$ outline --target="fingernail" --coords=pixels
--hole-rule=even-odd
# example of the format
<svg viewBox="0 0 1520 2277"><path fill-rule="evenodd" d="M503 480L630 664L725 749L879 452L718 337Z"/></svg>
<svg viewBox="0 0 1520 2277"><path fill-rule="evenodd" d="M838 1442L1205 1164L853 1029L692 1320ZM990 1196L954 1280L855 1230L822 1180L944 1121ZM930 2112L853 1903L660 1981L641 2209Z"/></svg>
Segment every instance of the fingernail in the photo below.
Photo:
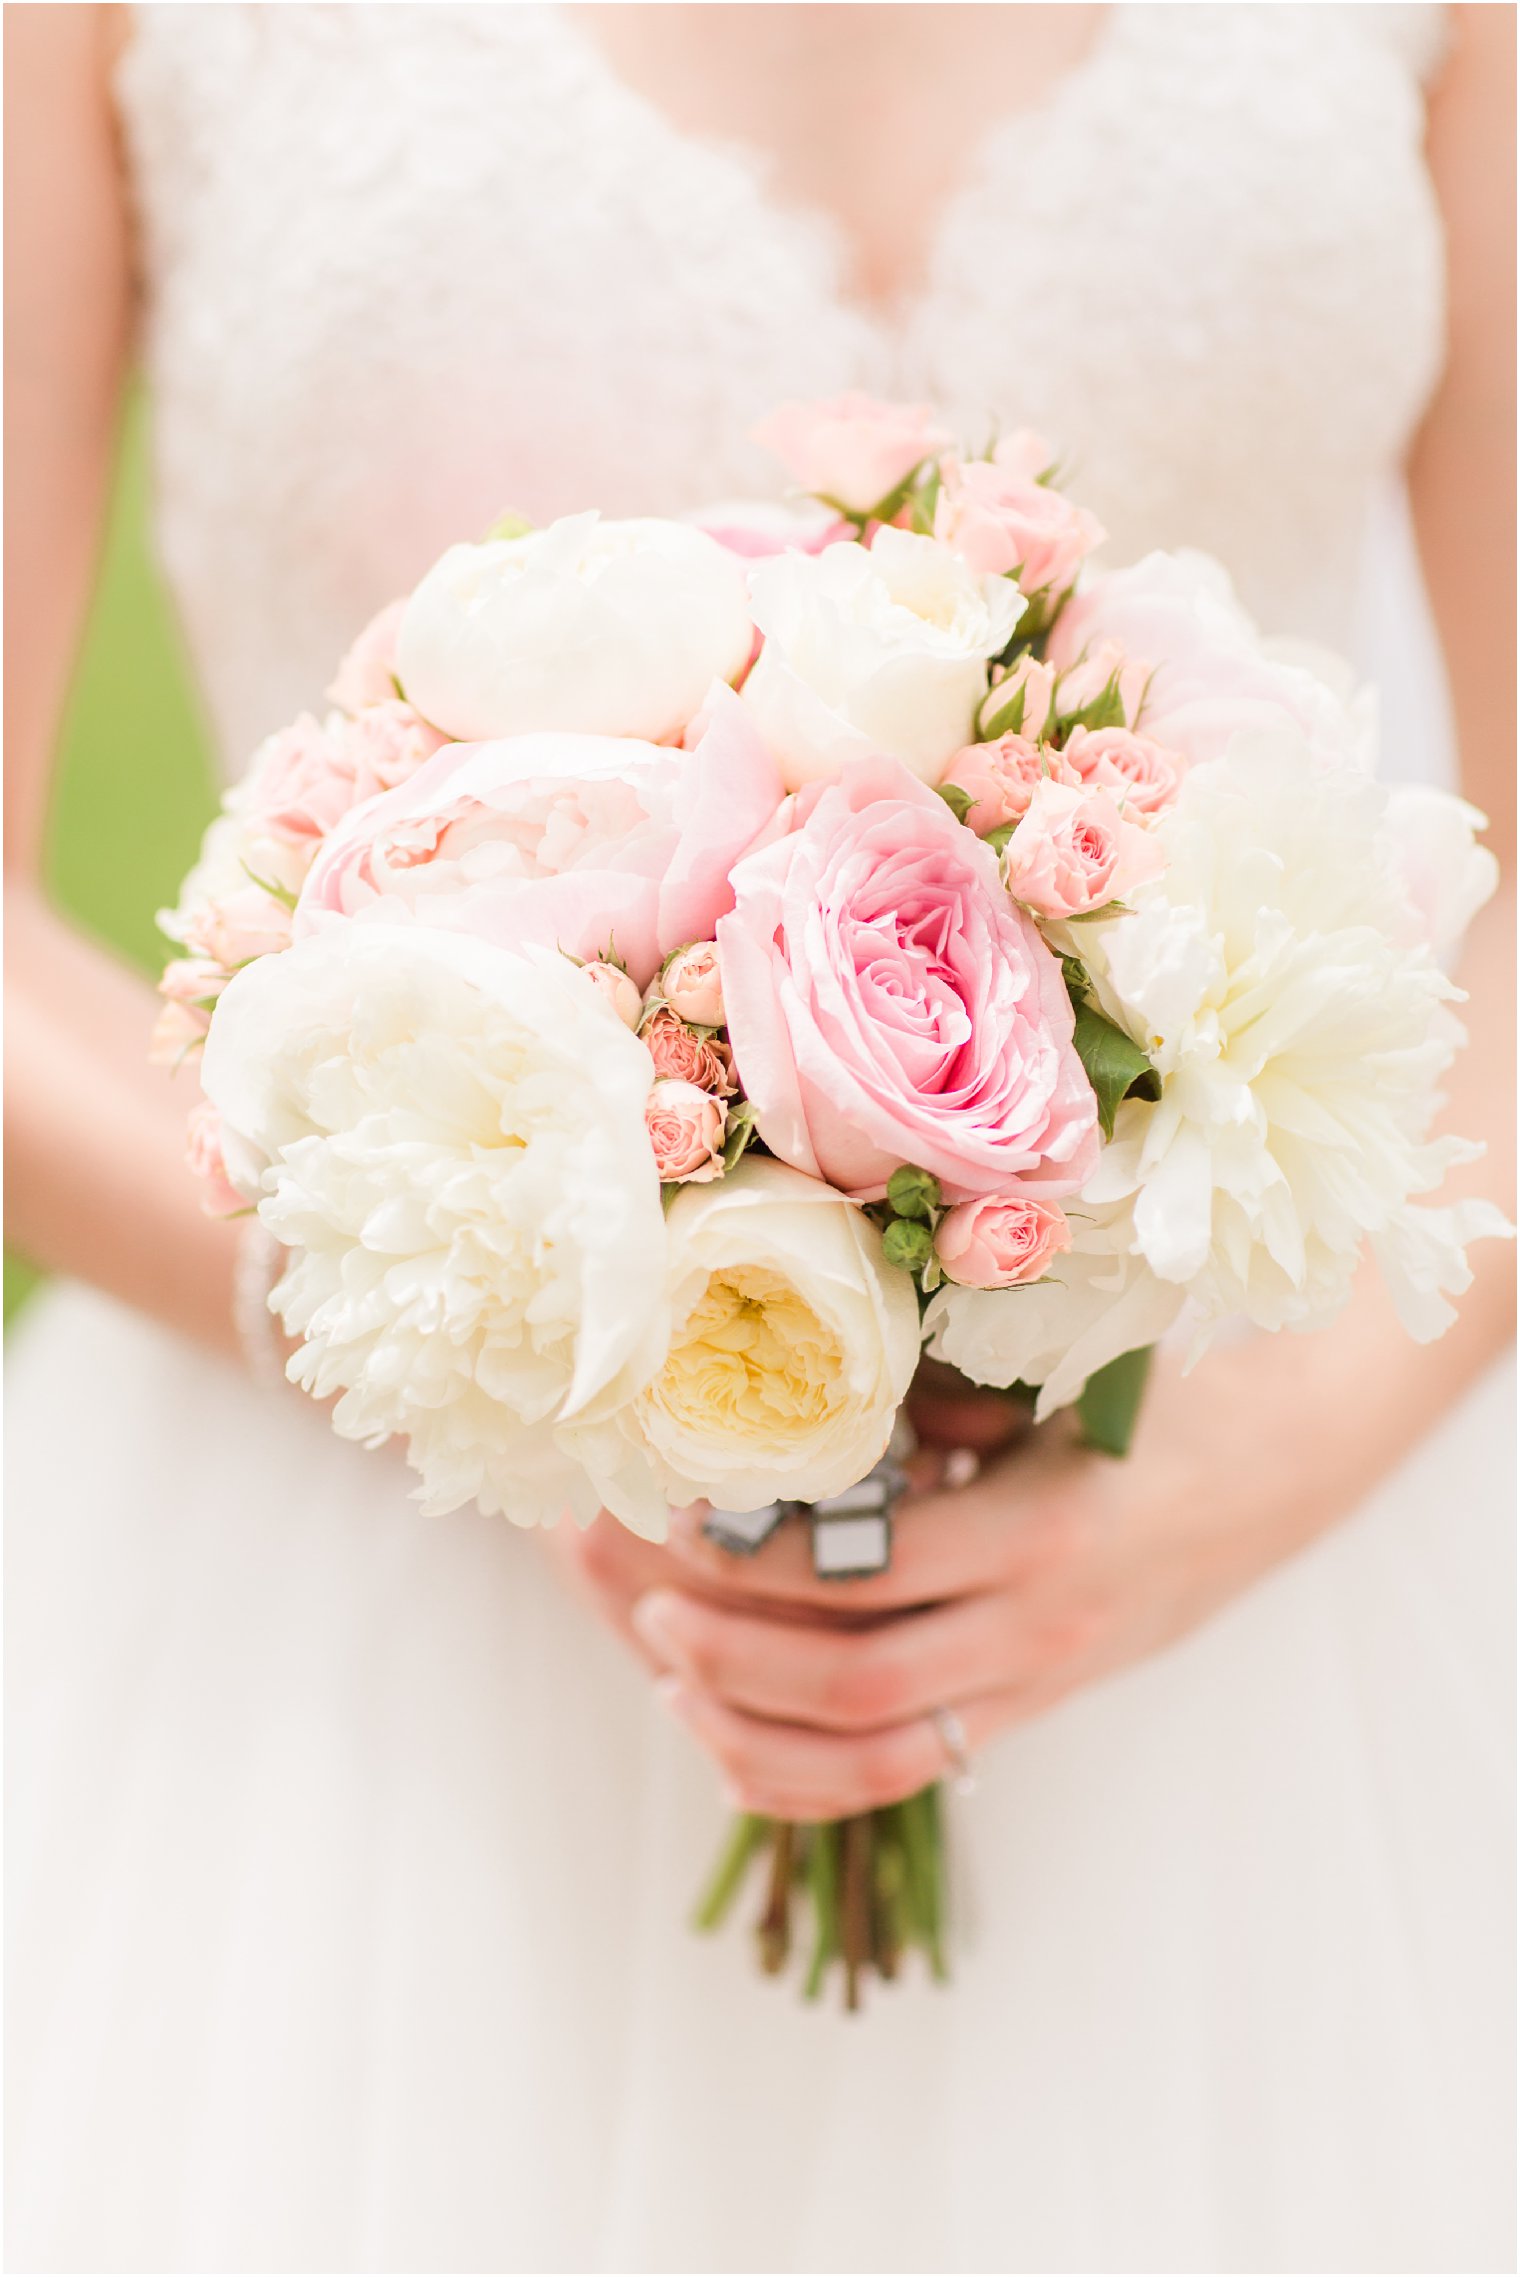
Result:
<svg viewBox="0 0 1520 2277"><path fill-rule="evenodd" d="M674 1649L673 1629L671 1619L671 1592L662 1590L648 1591L636 1601L629 1616L631 1625L642 1640L662 1657L668 1657Z"/></svg>
<svg viewBox="0 0 1520 2277"><path fill-rule="evenodd" d="M943 1471L943 1484L951 1491L962 1489L974 1481L981 1469L981 1460L974 1450L962 1447L951 1450L945 1457Z"/></svg>
<svg viewBox="0 0 1520 2277"><path fill-rule="evenodd" d="M686 1728L690 1727L690 1699L686 1688L677 1677L667 1674L657 1679L654 1686L655 1695L676 1720Z"/></svg>
<svg viewBox="0 0 1520 2277"><path fill-rule="evenodd" d="M747 1812L750 1807L748 1798L740 1787L730 1780L722 1779L720 1783L720 1794L727 1807L737 1812Z"/></svg>

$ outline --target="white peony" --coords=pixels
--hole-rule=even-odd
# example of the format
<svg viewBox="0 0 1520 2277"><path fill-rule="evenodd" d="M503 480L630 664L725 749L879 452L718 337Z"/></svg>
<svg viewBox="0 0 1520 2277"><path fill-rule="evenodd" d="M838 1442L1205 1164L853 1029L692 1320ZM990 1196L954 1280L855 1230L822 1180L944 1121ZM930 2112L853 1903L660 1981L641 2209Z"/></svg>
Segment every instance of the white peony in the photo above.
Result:
<svg viewBox="0 0 1520 2277"><path fill-rule="evenodd" d="M583 1468L599 1418L634 1394L663 1357L665 1240L658 1180L642 1114L653 1071L649 1056L587 979L560 956L513 954L466 936L379 925L337 925L235 977L217 1009L205 1052L204 1087L221 1112L230 1175L292 1257L272 1301L289 1331L305 1338L289 1374L318 1399L339 1393L333 1420L342 1435L373 1445L403 1435L430 1513L473 1502L525 1524L555 1519L567 1506L586 1521L605 1497Z"/></svg>
<svg viewBox="0 0 1520 2277"><path fill-rule="evenodd" d="M1343 1303L1364 1241L1376 1248L1409 1331L1422 1340L1438 1335L1454 1315L1445 1298L1469 1285L1464 1242L1505 1225L1486 1203L1423 1211L1413 1203L1473 1150L1458 1139L1428 1140L1440 1080L1462 1038L1448 1005L1461 994L1444 976L1410 907L1385 792L1353 763L1331 764L1296 734L1237 735L1227 757L1193 770L1157 830L1169 870L1133 895L1134 912L1082 931L1081 948L1105 1010L1148 1050L1163 1082L1159 1103L1126 1102L1083 1202L1133 1205L1133 1247L1160 1279L1186 1291L1201 1351L1219 1320L1241 1314L1265 1329L1311 1325Z"/></svg>
<svg viewBox="0 0 1520 2277"><path fill-rule="evenodd" d="M427 719L456 739L475 741L553 729L664 741L676 738L701 707L713 680L733 681L749 659L753 638L742 562L698 528L660 519L607 521L588 511L521 538L452 547L424 577L407 604L399 635L396 667L408 701Z"/></svg>
<svg viewBox="0 0 1520 2277"><path fill-rule="evenodd" d="M780 1163L751 1158L714 1185L685 1188L668 1212L670 1341L663 1363L604 1437L596 1457L609 1508L641 1532L652 1532L668 1506L704 1498L723 1508L752 1511L775 1499L813 1500L855 1484L881 1456L916 1366L920 1343L917 1301L910 1277L885 1263L876 1227L827 1187Z"/></svg>
<svg viewBox="0 0 1520 2277"><path fill-rule="evenodd" d="M1004 1388L1016 1383L1043 1387L1036 1411L1038 1420L1078 1397L1088 1377L1126 1352L1154 1344L1173 1325L1184 1303L1184 1291L1159 1280L1133 1248L1133 1215L1128 1203L1098 1207L1082 1199L1065 1208L1073 1247L1051 1259L1041 1280L1020 1288L990 1291L945 1283L931 1299L923 1323L931 1352L975 1382Z"/></svg>
<svg viewBox="0 0 1520 2277"><path fill-rule="evenodd" d="M1006 646L1025 604L1012 580L974 573L947 547L923 536L885 527L869 549L854 543L833 544L817 555L781 554L750 571L750 608L766 642L742 692L792 791L813 780L834 778L850 759L880 754L896 757L924 782L935 783L951 755L973 739L975 712L988 686L988 661Z"/></svg>

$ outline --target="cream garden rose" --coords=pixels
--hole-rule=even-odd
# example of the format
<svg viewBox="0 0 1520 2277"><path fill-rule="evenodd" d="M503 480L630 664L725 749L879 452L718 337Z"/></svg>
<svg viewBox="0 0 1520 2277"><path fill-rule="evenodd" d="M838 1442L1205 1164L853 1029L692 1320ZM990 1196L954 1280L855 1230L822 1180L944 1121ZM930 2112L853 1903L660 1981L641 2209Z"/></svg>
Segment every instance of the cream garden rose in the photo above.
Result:
<svg viewBox="0 0 1520 2277"><path fill-rule="evenodd" d="M289 1371L318 1400L338 1394L332 1420L341 1435L371 1445L402 1436L428 1512L444 1513L471 1502L523 1524L552 1521L567 1509L586 1522L606 1496L596 1470L595 1422L627 1401L661 1361L665 1329L665 1228L643 1110L654 1072L647 1053L597 988L564 956L515 954L470 937L415 927L341 924L245 969L223 994L204 1055L203 1087L219 1113L228 1175L290 1255L273 1303L288 1331L305 1339Z"/></svg>
<svg viewBox="0 0 1520 2277"><path fill-rule="evenodd" d="M677 738L702 705L711 683L734 680L749 660L753 638L742 562L695 526L650 518L612 522L592 512L568 517L526 537L452 547L423 579L406 606L397 647L397 671L410 704L454 739L477 741L551 730L667 741Z"/></svg>
<svg viewBox="0 0 1520 2277"><path fill-rule="evenodd" d="M989 660L1006 646L1025 604L1008 579L978 574L933 539L885 527L869 546L839 543L814 556L789 553L761 563L750 572L750 603L765 643L742 693L789 789L836 777L848 760L884 754L901 760L919 779L935 784L951 756L972 739L977 708L987 691Z"/></svg>
<svg viewBox="0 0 1520 2277"><path fill-rule="evenodd" d="M716 1184L685 1189L667 1213L670 1341L664 1360L620 1422L627 1453L609 1508L648 1533L665 1507L703 1498L734 1511L754 1509L780 1497L812 1500L855 1484L882 1455L916 1365L920 1341L917 1303L910 1277L885 1263L876 1227L828 1188L781 1163L749 1159Z"/></svg>

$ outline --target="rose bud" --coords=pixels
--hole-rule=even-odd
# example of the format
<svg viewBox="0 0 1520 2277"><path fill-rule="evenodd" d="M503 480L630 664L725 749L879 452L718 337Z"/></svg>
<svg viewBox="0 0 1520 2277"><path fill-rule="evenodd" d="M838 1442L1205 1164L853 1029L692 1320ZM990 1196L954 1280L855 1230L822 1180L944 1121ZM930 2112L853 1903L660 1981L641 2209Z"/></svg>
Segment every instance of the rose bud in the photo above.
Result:
<svg viewBox="0 0 1520 2277"><path fill-rule="evenodd" d="M683 1020L696 1026L717 1027L723 1023L723 1003L717 945L712 941L698 941L681 948L667 962L659 985L666 1004Z"/></svg>
<svg viewBox="0 0 1520 2277"><path fill-rule="evenodd" d="M591 960L581 968L584 976L593 984L625 1025L636 1033L642 1016L642 1000L635 984L624 969L605 960Z"/></svg>
<svg viewBox="0 0 1520 2277"><path fill-rule="evenodd" d="M718 1095L730 1096L735 1088L732 1070L732 1056L728 1044L719 1037L705 1037L679 1019L668 1005L658 1005L646 1018L641 1035L660 1077L691 1084Z"/></svg>
<svg viewBox="0 0 1520 2277"><path fill-rule="evenodd" d="M982 1289L1008 1288L1040 1279L1053 1256L1072 1247L1068 1224L1061 1209L1019 1193L988 1196L956 1206L942 1218L933 1239L946 1278L963 1286Z"/></svg>
<svg viewBox="0 0 1520 2277"><path fill-rule="evenodd" d="M662 1183L679 1182L703 1183L719 1177L722 1167L721 1156L727 1116L722 1102L692 1083L661 1078L653 1084L645 1107L645 1119Z"/></svg>

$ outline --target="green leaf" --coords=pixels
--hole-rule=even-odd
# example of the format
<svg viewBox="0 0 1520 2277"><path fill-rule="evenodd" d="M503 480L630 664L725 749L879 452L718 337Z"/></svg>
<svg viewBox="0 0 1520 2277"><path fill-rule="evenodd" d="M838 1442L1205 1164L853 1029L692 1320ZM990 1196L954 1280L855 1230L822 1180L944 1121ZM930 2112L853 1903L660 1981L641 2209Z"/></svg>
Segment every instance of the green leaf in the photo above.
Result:
<svg viewBox="0 0 1520 2277"><path fill-rule="evenodd" d="M995 741L1004 734L1021 734L1026 707L1027 687L1022 680L1013 691L1005 706L998 706L995 700L999 692L995 688L984 701L978 723L978 732L985 741Z"/></svg>
<svg viewBox="0 0 1520 2277"><path fill-rule="evenodd" d="M1068 733L1074 728L1081 727L1094 731L1112 727L1123 727L1128 723L1119 688L1119 675L1117 670L1096 697L1078 712L1067 714L1060 712L1059 688L1056 697L1058 715L1063 730Z"/></svg>
<svg viewBox="0 0 1520 2277"><path fill-rule="evenodd" d="M889 1206L895 1217L931 1223L935 1212L941 1205L941 1190L939 1181L934 1175L916 1166L904 1164L894 1171L888 1181L886 1197Z"/></svg>
<svg viewBox="0 0 1520 2277"><path fill-rule="evenodd" d="M946 782L936 786L937 794L950 808L958 821L964 824L974 801L971 794L958 785Z"/></svg>
<svg viewBox="0 0 1520 2277"><path fill-rule="evenodd" d="M997 855L1001 856L1018 827L1016 823L1008 823L999 826L985 835L983 842L991 848Z"/></svg>
<svg viewBox="0 0 1520 2277"><path fill-rule="evenodd" d="M294 911L298 898L293 892L274 881L268 880L258 875L245 860L239 864L249 878L256 886L288 911Z"/></svg>
<svg viewBox="0 0 1520 2277"><path fill-rule="evenodd" d="M725 1172L733 1169L755 1136L755 1111L749 1099L742 1099L735 1103L728 1112L723 1158Z"/></svg>
<svg viewBox="0 0 1520 2277"><path fill-rule="evenodd" d="M1088 911L1072 913L1067 922L1074 924L1100 921L1130 913L1128 904L1119 899L1114 899Z"/></svg>
<svg viewBox="0 0 1520 2277"><path fill-rule="evenodd" d="M907 1271L916 1271L926 1264L933 1255L933 1237L929 1226L917 1220L893 1218L883 1232L883 1253L888 1263Z"/></svg>
<svg viewBox="0 0 1520 2277"><path fill-rule="evenodd" d="M1084 1442L1096 1450L1118 1458L1128 1455L1152 1360L1152 1347L1142 1347L1119 1356L1091 1375L1075 1405Z"/></svg>
<svg viewBox="0 0 1520 2277"><path fill-rule="evenodd" d="M533 534L535 525L518 511L507 509L496 518L486 531L484 542L511 541Z"/></svg>
<svg viewBox="0 0 1520 2277"><path fill-rule="evenodd" d="M1084 964L1078 959L1069 955L1062 955L1060 959L1065 983L1074 1008L1080 1009L1091 988L1090 976Z"/></svg>
<svg viewBox="0 0 1520 2277"><path fill-rule="evenodd" d="M1074 1043L1096 1097L1104 1140L1112 1139L1116 1107L1134 1085L1155 1072L1147 1055L1134 1041L1085 1000L1076 1005Z"/></svg>

